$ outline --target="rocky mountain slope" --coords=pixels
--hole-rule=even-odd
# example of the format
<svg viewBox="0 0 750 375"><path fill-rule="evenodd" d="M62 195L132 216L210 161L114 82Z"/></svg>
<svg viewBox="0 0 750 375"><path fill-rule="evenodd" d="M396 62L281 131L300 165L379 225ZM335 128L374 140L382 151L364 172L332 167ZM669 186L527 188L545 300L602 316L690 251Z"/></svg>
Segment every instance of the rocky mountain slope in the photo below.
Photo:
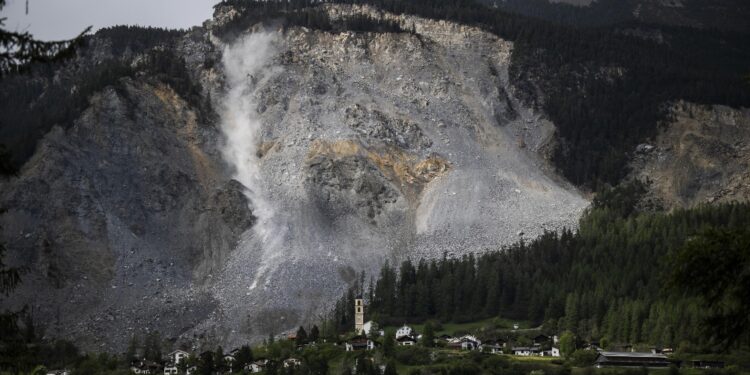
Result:
<svg viewBox="0 0 750 375"><path fill-rule="evenodd" d="M551 142L555 127L540 113L518 101L506 74L514 45L479 29L422 18L384 14L371 8L327 7L332 19L362 14L389 19L414 32L388 33L327 32L296 27L249 30L228 46L212 35L212 30L232 15L232 9L220 9L215 20L185 34L174 47L215 108L216 116L198 116L199 110L173 89L146 74L123 79L91 96L88 106L69 129L56 127L45 136L18 176L2 182L2 226L10 263L29 267L22 285L10 300L13 304L28 304L47 335L70 338L88 348L121 349L131 335L157 329L169 340L230 345L276 333L317 318L362 270L372 275L385 262L481 251L574 224L588 202L574 188L552 173L539 153ZM96 49L108 43L95 37L86 59L96 59ZM143 56L135 53L120 57L135 67Z"/></svg>
<svg viewBox="0 0 750 375"><path fill-rule="evenodd" d="M736 109L718 105L710 106L684 102L679 102L671 106L671 120L666 123L652 144L643 144L638 147L632 164L634 177L644 181L650 181L648 192L645 199L654 205L667 209L691 207L701 204L720 202L747 201L750 197L750 109Z"/></svg>

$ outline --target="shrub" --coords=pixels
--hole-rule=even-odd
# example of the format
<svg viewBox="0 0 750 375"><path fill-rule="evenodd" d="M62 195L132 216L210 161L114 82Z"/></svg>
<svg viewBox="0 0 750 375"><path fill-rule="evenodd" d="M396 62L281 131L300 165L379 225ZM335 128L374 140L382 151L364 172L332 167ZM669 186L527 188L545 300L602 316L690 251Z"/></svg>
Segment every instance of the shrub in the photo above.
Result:
<svg viewBox="0 0 750 375"><path fill-rule="evenodd" d="M414 346L407 346L405 347L400 347L396 350L395 354L395 358L400 362L407 365L422 365L429 364L430 360L430 351L424 347Z"/></svg>
<svg viewBox="0 0 750 375"><path fill-rule="evenodd" d="M598 355L597 351L589 350L576 350L571 356L571 360L574 365L582 367L591 365L595 362Z"/></svg>

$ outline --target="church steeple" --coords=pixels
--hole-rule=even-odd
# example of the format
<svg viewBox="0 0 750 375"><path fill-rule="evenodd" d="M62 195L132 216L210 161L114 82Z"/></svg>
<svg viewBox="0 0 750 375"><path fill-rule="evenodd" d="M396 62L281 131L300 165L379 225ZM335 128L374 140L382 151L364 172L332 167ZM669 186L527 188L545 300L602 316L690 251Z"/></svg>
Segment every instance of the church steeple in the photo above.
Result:
<svg viewBox="0 0 750 375"><path fill-rule="evenodd" d="M364 305L363 300L360 296L355 299L355 331L358 335L364 333Z"/></svg>

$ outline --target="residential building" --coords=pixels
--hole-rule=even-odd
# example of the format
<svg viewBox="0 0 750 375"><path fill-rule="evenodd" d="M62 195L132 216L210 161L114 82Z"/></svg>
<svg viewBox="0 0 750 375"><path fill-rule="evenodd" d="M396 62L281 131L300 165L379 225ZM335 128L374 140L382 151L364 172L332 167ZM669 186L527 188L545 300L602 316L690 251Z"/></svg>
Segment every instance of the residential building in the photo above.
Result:
<svg viewBox="0 0 750 375"><path fill-rule="evenodd" d="M373 350L375 347L375 343L374 341L363 336L359 336L352 339L345 343L345 350L348 351L369 350Z"/></svg>
<svg viewBox="0 0 750 375"><path fill-rule="evenodd" d="M130 370L133 374L144 375L152 375L159 374L161 369L160 365L154 362L143 359L144 360L138 360L131 362Z"/></svg>
<svg viewBox="0 0 750 375"><path fill-rule="evenodd" d="M410 327L406 325L404 325L398 329L395 336L397 339L404 336L411 336L414 334L414 330Z"/></svg>
<svg viewBox="0 0 750 375"><path fill-rule="evenodd" d="M164 375L174 375L179 373L179 369L176 364L171 363L167 363L164 367L163 372Z"/></svg>
<svg viewBox="0 0 750 375"><path fill-rule="evenodd" d="M258 373L264 371L268 364L269 360L265 359L261 359L263 360L259 360L252 362L252 363L245 366L245 370L246 370L252 373Z"/></svg>
<svg viewBox="0 0 750 375"><path fill-rule="evenodd" d="M170 352L167 356L167 361L175 365L179 365L182 361L187 359L189 357L189 353L185 351L181 350L177 350Z"/></svg>

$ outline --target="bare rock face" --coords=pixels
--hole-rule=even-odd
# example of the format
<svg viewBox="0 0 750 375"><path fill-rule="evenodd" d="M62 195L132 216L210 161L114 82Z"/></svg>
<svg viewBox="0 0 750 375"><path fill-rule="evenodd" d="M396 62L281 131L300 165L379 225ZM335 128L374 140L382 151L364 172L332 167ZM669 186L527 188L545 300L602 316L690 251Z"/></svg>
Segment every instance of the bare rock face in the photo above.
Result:
<svg viewBox="0 0 750 375"><path fill-rule="evenodd" d="M647 198L666 209L692 207L704 203L742 201L750 200L750 109L735 109L724 106L708 106L679 101L671 107L672 120L665 125L653 144L645 144L638 146L633 164L633 175L639 179L652 181Z"/></svg>
<svg viewBox="0 0 750 375"><path fill-rule="evenodd" d="M217 119L200 120L194 108L168 87L140 76L97 94L72 129L51 131L19 177L3 183L2 225L13 263L32 268L13 303L30 303L41 320L51 322L47 334L72 338L86 347L122 348L131 334L157 329L172 341L229 347L316 320L363 270L373 276L385 261L441 257L495 249L518 240L519 231L532 238L546 231L575 226L588 201L563 179L550 172L543 154L553 140L554 128L542 113L519 102L507 74L514 45L478 29L446 22L384 13L370 7L325 5L332 19L364 13L395 21L414 33L334 33L303 29L247 31L246 39L264 35L244 51L241 44L223 45L202 28L191 31L176 45L189 69L217 110ZM203 61L214 58L224 50L224 62L209 67ZM234 133L227 129L238 124L253 125ZM227 135L245 134L242 143Z"/></svg>
<svg viewBox="0 0 750 375"><path fill-rule="evenodd" d="M18 178L3 185L2 204L7 210L2 216L3 236L10 250L9 262L30 268L14 297L18 303L29 303L37 321L44 322L46 334L74 339L83 346L110 349L124 346L132 333L142 334L144 329L158 329L167 337L175 337L188 327L203 319L214 304L212 296L193 286L219 272L238 237L255 221L239 184L228 179L215 149L216 129L198 122L194 113L184 101L166 86L126 79L117 90L110 88L94 96L89 107L70 130L56 128L45 137L33 158L25 165Z"/></svg>
<svg viewBox="0 0 750 375"><path fill-rule="evenodd" d="M390 118L380 111L367 108L358 104L355 104L345 109L347 123L349 127L357 131L366 142L375 143L380 143L399 147L405 149L411 148L419 150L429 149L432 145L432 141L424 135L418 125L406 119L400 118Z"/></svg>
<svg viewBox="0 0 750 375"><path fill-rule="evenodd" d="M547 170L547 163L541 155L555 128L541 114L517 101L507 73L513 45L478 29L445 22L384 13L368 6L326 6L331 18L337 19L363 13L397 22L413 33L332 33L293 27L284 33L260 31L226 47L225 64L231 64L229 90L243 89L247 95L233 106L256 105L246 125L255 131L256 159L238 158L230 162L256 174L248 180L262 210L255 227L246 233L213 287L219 303L216 318L200 329L215 330L233 344L251 337L259 339L313 320L336 299L361 270L375 275L384 261L438 257L484 251L517 241L519 231L532 238L546 231L574 226L587 203L575 189ZM237 135L235 120L224 123ZM254 51L269 53L262 60Z"/></svg>

